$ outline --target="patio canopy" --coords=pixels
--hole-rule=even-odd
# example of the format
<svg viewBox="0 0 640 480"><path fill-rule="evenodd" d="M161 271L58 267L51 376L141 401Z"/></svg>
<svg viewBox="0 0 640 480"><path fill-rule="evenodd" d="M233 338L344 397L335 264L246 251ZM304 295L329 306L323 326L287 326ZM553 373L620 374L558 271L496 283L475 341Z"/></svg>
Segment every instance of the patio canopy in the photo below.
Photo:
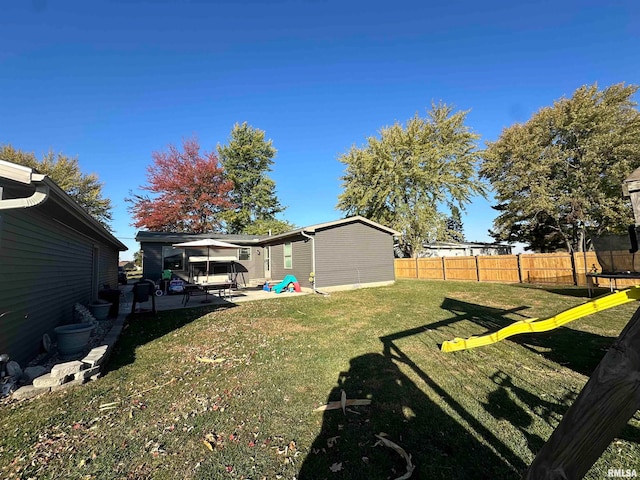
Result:
<svg viewBox="0 0 640 480"><path fill-rule="evenodd" d="M201 239L193 241L173 244L174 247L185 248L195 248L199 247L218 248L231 248L236 249L241 248L240 246L233 244L213 239Z"/></svg>
<svg viewBox="0 0 640 480"><path fill-rule="evenodd" d="M201 239L193 241L174 244L173 243L173 247L184 248L190 248L207 247L207 264L206 270L207 277L209 274L210 249L237 249L241 248L240 246L225 242L213 239Z"/></svg>

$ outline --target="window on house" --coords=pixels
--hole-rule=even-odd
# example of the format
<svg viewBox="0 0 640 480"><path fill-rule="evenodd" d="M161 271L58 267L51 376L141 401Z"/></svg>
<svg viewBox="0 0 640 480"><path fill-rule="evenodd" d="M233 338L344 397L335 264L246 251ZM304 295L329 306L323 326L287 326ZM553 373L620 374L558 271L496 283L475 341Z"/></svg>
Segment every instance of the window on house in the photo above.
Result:
<svg viewBox="0 0 640 480"><path fill-rule="evenodd" d="M251 260L251 248L249 247L243 247L239 249L238 255L238 259L242 261L242 260L246 260L247 261Z"/></svg>
<svg viewBox="0 0 640 480"><path fill-rule="evenodd" d="M184 270L184 262L183 264L184 253L182 249L176 249L170 246L163 246L162 252L163 256L163 270L169 269L172 270Z"/></svg>
<svg viewBox="0 0 640 480"><path fill-rule="evenodd" d="M284 268L287 269L291 269L293 268L292 263L292 246L291 242L286 242L283 247L284 257Z"/></svg>

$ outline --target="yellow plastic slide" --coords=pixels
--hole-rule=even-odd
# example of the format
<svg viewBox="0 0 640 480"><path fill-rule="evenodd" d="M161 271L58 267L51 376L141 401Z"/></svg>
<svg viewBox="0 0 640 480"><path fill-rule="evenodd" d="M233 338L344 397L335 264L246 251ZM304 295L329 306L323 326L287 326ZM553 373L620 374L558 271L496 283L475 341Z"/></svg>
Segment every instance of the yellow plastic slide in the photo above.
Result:
<svg viewBox="0 0 640 480"><path fill-rule="evenodd" d="M535 318L518 321L494 333L478 337L471 337L467 339L456 338L450 341L445 341L441 347L442 352L450 352L484 346L495 343L517 334L525 333L542 332L554 329L570 322L597 312L601 311L636 300L640 300L640 286L636 286L629 289L606 295L567 310L551 318L540 320Z"/></svg>

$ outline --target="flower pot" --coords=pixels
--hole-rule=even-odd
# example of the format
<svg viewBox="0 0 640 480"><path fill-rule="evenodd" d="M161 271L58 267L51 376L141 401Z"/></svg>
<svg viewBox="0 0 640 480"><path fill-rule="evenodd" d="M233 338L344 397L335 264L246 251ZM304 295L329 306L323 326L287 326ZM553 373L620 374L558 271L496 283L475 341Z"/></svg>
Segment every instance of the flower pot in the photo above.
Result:
<svg viewBox="0 0 640 480"><path fill-rule="evenodd" d="M57 347L60 355L68 357L80 353L86 348L92 331L95 326L91 323L86 322L59 326L54 329L57 339Z"/></svg>
<svg viewBox="0 0 640 480"><path fill-rule="evenodd" d="M97 303L92 303L88 305L88 308L96 320L104 320L108 318L109 313L112 303L108 302L101 302Z"/></svg>

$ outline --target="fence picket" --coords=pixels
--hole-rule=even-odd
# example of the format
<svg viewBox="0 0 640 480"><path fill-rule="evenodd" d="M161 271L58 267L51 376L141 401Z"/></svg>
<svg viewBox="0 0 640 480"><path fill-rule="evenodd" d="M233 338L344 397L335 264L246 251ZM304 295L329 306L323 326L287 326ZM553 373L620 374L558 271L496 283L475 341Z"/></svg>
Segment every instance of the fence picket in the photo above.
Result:
<svg viewBox="0 0 640 480"><path fill-rule="evenodd" d="M595 252L580 252L572 254L564 253L528 254L489 256L434 257L413 259L395 259L394 266L396 278L448 280L464 280L486 282L547 284L587 286L586 274L595 269L599 272L603 271ZM609 256L617 271L640 271L640 260L636 261L635 256L626 251L613 251L599 253ZM640 279L612 279L611 287L618 289L640 284ZM609 282L604 282L600 286L609 287Z"/></svg>

